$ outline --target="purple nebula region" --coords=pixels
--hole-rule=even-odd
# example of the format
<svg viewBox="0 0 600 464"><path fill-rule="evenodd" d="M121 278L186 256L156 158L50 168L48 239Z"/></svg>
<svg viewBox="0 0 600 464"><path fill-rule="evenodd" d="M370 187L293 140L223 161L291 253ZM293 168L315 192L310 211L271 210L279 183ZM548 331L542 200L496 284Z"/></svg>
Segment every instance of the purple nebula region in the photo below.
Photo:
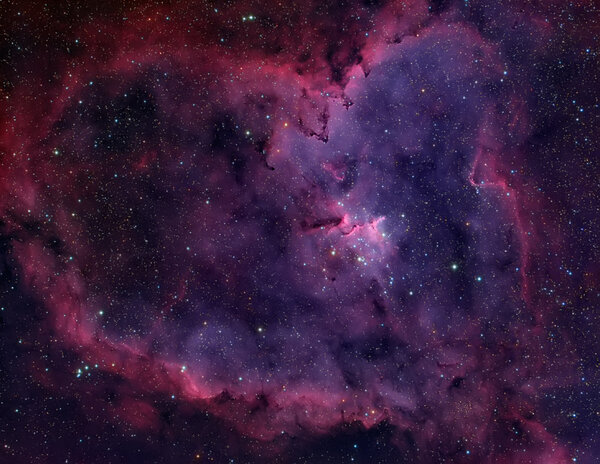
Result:
<svg viewBox="0 0 600 464"><path fill-rule="evenodd" d="M0 6L0 463L410 463L555 464L600 462L599 225L600 12L597 1L398 0L394 1L212 1L58 2L3 0Z"/></svg>

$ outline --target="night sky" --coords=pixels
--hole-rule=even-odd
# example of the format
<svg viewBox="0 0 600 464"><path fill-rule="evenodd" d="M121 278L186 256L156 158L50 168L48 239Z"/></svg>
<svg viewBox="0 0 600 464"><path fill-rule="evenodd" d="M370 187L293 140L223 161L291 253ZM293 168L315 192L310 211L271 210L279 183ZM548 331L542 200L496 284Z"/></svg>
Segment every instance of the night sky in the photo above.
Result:
<svg viewBox="0 0 600 464"><path fill-rule="evenodd" d="M269 0L150 2L0 0L0 463L471 463L594 464L600 461L600 5L596 0L403 0Z"/></svg>

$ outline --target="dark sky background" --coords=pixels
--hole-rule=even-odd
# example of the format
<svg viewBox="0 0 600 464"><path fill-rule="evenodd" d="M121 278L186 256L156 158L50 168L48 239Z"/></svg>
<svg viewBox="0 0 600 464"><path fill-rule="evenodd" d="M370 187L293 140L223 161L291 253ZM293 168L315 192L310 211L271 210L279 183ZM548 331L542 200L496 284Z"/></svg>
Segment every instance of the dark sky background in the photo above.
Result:
<svg viewBox="0 0 600 464"><path fill-rule="evenodd" d="M599 288L600 12L596 1L497 1L488 0L147 2L43 2L0 0L0 463L473 463L590 464L600 462Z"/></svg>

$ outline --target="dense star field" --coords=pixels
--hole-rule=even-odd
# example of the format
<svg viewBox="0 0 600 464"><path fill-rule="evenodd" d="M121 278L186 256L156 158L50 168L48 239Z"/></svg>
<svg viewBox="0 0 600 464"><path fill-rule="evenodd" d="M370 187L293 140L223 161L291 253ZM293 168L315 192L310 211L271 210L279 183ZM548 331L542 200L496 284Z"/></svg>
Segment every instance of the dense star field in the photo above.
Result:
<svg viewBox="0 0 600 464"><path fill-rule="evenodd" d="M149 2L49 2L0 0L0 463L526 463L600 463L600 166L600 4L595 1L408 0Z"/></svg>

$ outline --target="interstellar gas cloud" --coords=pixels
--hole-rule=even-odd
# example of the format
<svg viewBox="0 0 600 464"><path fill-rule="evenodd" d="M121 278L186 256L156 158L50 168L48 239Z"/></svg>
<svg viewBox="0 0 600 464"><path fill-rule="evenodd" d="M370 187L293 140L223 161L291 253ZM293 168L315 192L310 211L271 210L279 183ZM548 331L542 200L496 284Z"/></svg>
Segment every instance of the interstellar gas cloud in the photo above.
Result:
<svg viewBox="0 0 600 464"><path fill-rule="evenodd" d="M2 0L0 10L0 461L10 463L185 463L593 463L600 459L599 318L598 158L600 15L596 2L465 0L148 2L49 2Z"/></svg>

